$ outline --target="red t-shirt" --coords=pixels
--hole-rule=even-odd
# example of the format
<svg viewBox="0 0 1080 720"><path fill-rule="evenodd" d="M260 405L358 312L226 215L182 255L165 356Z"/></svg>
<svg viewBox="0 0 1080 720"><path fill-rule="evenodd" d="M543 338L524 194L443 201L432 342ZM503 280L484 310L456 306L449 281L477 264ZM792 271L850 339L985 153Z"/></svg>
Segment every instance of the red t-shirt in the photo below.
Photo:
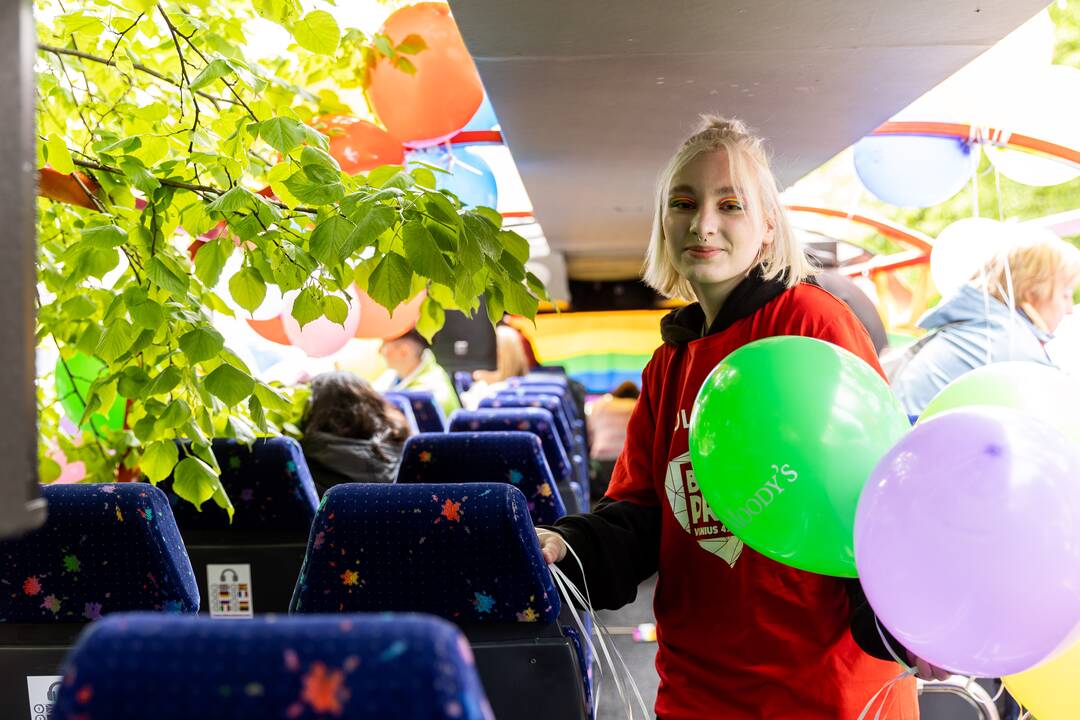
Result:
<svg viewBox="0 0 1080 720"><path fill-rule="evenodd" d="M707 718L742 719L855 720L873 695L901 671L897 664L872 658L856 646L849 629L851 607L843 580L802 571L778 563L744 546L712 515L692 478L688 441L688 422L696 395L709 372L730 352L756 339L780 335L799 335L824 339L852 351L881 373L870 338L846 305L819 287L802 283L720 332L679 346L665 344L657 350L643 373L643 391L629 423L626 446L618 461L607 494L613 499L660 507L662 519L658 580L654 600L659 648L656 663L661 682L655 710L662 720L683 720ZM888 720L914 720L919 717L913 678L893 687L886 710Z"/></svg>

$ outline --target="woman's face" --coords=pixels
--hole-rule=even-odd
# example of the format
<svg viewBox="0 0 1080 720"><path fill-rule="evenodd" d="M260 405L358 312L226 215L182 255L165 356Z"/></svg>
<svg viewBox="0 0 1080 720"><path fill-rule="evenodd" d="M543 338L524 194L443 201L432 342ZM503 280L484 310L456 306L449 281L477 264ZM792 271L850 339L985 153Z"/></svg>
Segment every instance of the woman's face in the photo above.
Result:
<svg viewBox="0 0 1080 720"><path fill-rule="evenodd" d="M1067 314L1073 312L1073 295L1075 288L1069 285L1068 280L1063 274L1059 274L1054 283L1054 289L1048 298L1031 303L1045 323L1049 331L1053 333Z"/></svg>
<svg viewBox="0 0 1080 720"><path fill-rule="evenodd" d="M762 247L772 242L772 232L767 223L753 215L756 209L744 207L740 201L730 174L727 152L721 149L700 153L675 174L668 189L662 224L669 257L679 274L687 279L699 297L718 286L734 287L757 261Z"/></svg>

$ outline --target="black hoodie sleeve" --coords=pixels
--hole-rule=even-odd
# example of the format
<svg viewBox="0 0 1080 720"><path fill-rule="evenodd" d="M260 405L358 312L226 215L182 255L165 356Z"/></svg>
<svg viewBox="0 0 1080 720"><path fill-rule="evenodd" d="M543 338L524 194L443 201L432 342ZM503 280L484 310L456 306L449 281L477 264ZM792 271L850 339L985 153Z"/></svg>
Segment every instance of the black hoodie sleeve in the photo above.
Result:
<svg viewBox="0 0 1080 720"><path fill-rule="evenodd" d="M617 609L634 601L639 584L656 572L658 566L661 522L659 508L604 497L598 503L593 512L563 517L552 526L543 527L561 535L577 554L584 570L588 593L594 609ZM577 560L568 552L566 558L557 565L575 584L584 596L586 588Z"/></svg>
<svg viewBox="0 0 1080 720"><path fill-rule="evenodd" d="M864 652L878 659L890 661L894 659L885 644L886 640L893 651L906 662L905 649L883 625L879 634L876 617L857 579L845 580L851 608L851 618L850 625L852 636L856 643Z"/></svg>

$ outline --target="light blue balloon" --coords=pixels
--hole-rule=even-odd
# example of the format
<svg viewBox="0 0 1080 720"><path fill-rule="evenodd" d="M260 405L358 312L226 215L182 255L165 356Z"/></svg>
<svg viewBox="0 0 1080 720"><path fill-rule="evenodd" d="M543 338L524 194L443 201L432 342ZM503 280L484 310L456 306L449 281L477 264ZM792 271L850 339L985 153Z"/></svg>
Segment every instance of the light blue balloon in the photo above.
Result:
<svg viewBox="0 0 1080 720"><path fill-rule="evenodd" d="M500 125L499 122L489 98L485 92L483 100L477 111L469 122L463 129L463 131L489 131Z"/></svg>
<svg viewBox="0 0 1080 720"><path fill-rule="evenodd" d="M408 169L420 167L422 163L449 171L448 173L435 172L436 188L448 190L453 193L466 205L496 208L498 198L496 178L489 165L467 145L453 145L449 154L444 147L429 148L411 151L405 156Z"/></svg>
<svg viewBox="0 0 1080 720"><path fill-rule="evenodd" d="M882 201L896 206L925 208L937 205L951 198L969 182L973 172L973 146L959 139L929 136L907 135L866 136L856 144L854 150L854 165L859 178L865 187ZM980 151L975 145L974 152Z"/></svg>

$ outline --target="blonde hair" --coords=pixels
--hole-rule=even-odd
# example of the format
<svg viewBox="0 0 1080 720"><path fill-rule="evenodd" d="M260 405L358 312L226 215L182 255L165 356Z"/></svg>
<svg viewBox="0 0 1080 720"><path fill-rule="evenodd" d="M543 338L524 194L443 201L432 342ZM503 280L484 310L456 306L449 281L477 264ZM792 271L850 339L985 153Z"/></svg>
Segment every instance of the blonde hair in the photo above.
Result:
<svg viewBox="0 0 1080 720"><path fill-rule="evenodd" d="M774 237L770 244L764 245L757 263L761 264L764 278L769 280L782 277L786 286L792 287L812 273L813 269L791 227L783 208L776 180L771 170L762 138L754 136L740 120L704 114L700 128L681 145L659 177L651 236L642 271L645 282L666 297L694 301L698 299L689 283L674 267L664 236L663 219L670 185L675 175L700 153L719 150L726 151L731 177L740 201L753 215L762 232L770 226Z"/></svg>
<svg viewBox="0 0 1080 720"><path fill-rule="evenodd" d="M1012 296L1017 304L1046 301L1057 291L1061 289L1058 278L1065 277L1065 287L1074 288L1080 283L1080 249L1056 236L1052 231L1040 228L1017 228L1018 240L1005 251L998 253L985 267L987 285L993 295L1003 302L1008 302L1008 291L1011 280ZM982 275L981 270L973 279L980 282Z"/></svg>
<svg viewBox="0 0 1080 720"><path fill-rule="evenodd" d="M523 376L529 371L529 363L524 348L522 335L514 328L503 325L495 327L496 337L497 369L493 371L477 371L473 374L477 380L481 380L490 384L503 381L510 377Z"/></svg>

